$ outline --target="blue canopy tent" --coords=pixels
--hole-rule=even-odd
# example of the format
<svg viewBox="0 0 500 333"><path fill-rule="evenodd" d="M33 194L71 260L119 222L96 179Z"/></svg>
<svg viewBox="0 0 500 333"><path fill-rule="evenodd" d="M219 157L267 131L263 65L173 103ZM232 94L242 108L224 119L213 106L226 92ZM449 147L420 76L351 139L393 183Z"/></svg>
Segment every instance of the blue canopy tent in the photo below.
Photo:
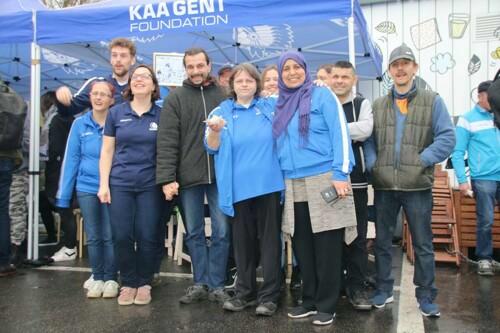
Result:
<svg viewBox="0 0 500 333"><path fill-rule="evenodd" d="M356 65L357 71L362 79L373 79L382 76L382 56L371 41L358 0L275 0L166 0L106 0L102 2L57 10L45 9L37 0L5 0L0 6L0 43L6 44L32 43L31 58L31 81L28 86L27 74L20 75L0 67L0 75L16 89L24 93L31 92L32 111L35 115L41 88L50 88L66 83L71 87L79 86L75 80L96 75L104 69L109 71L107 45L109 40L118 36L132 38L138 47L139 62L152 63L152 52L182 52L189 47L196 46L205 48L211 57L214 70L225 64L250 62L261 68L268 64L275 63L283 50L294 49L303 52L310 68L314 71L319 65L348 59ZM88 64L86 73L56 75L58 70L73 67L77 63ZM38 45L42 45L47 55L40 57L40 49ZM15 59L15 50L6 58ZM11 20L11 25L4 24L4 18ZM41 57L43 70L40 75L40 61ZM26 44L19 49L28 50ZM52 71L46 74L47 65ZM59 63L53 59L59 57ZM35 249L34 258L38 257Z"/></svg>

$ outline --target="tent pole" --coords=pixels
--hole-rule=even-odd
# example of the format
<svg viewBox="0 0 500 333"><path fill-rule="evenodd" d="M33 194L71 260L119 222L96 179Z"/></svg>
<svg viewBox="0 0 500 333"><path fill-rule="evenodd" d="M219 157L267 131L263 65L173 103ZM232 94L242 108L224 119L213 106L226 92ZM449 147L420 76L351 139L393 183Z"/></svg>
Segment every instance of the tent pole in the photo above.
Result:
<svg viewBox="0 0 500 333"><path fill-rule="evenodd" d="M354 0L351 0L351 15L348 19L348 34L349 56L349 60L354 67L355 69L356 67L355 58L355 54L354 23ZM356 86L353 86L353 91L354 97L356 94Z"/></svg>

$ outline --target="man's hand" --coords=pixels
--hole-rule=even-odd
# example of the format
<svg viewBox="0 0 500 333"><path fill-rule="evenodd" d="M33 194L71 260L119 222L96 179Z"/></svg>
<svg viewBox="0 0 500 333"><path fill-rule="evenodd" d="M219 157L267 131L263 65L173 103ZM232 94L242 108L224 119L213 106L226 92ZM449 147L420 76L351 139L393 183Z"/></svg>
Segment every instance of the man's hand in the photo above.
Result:
<svg viewBox="0 0 500 333"><path fill-rule="evenodd" d="M173 183L166 184L162 186L162 189L165 196L166 200L171 201L175 195L178 195L179 184L176 182L171 182Z"/></svg>
<svg viewBox="0 0 500 333"><path fill-rule="evenodd" d="M56 97L58 101L62 104L66 106L69 106L71 102L73 97L71 92L69 88L65 86L60 86L56 91Z"/></svg>
<svg viewBox="0 0 500 333"><path fill-rule="evenodd" d="M472 191L469 183L468 182L466 183L459 184L459 189L462 194L463 195L469 197L473 197L473 191Z"/></svg>
<svg viewBox="0 0 500 333"><path fill-rule="evenodd" d="M335 189L337 193L340 198L344 198L349 194L350 188L349 182L345 181L332 181L332 185Z"/></svg>

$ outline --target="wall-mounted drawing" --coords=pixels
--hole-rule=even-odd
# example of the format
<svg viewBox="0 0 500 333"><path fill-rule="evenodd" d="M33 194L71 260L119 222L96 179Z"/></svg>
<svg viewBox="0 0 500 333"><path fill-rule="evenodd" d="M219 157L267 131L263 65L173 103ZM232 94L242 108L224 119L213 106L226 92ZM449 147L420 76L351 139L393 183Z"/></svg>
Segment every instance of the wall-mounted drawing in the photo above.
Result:
<svg viewBox="0 0 500 333"><path fill-rule="evenodd" d="M469 24L470 20L470 15L466 13L449 13L448 19L449 37L453 39L459 39L463 37L466 30Z"/></svg>
<svg viewBox="0 0 500 333"><path fill-rule="evenodd" d="M396 29L396 25L391 21L383 21L376 26L375 29L376 30L382 33L393 34L397 34Z"/></svg>
<svg viewBox="0 0 500 333"><path fill-rule="evenodd" d="M471 102L472 101L475 105L478 102L477 97L477 87L475 87L471 90L470 95Z"/></svg>
<svg viewBox="0 0 500 333"><path fill-rule="evenodd" d="M496 28L493 33L494 37L500 40L500 26Z"/></svg>
<svg viewBox="0 0 500 333"><path fill-rule="evenodd" d="M430 69L432 72L436 72L442 75L444 74L454 67L456 63L451 54L451 53L447 52L445 53L439 53L437 54L433 57L431 59L432 65L431 63Z"/></svg>
<svg viewBox="0 0 500 333"><path fill-rule="evenodd" d="M382 43L387 44L388 38L386 36L382 36L377 39L377 40L381 42Z"/></svg>
<svg viewBox="0 0 500 333"><path fill-rule="evenodd" d="M471 57L471 58L468 65L468 71L469 75L471 75L475 73L480 69L481 65L481 61L479 57L475 54Z"/></svg>
<svg viewBox="0 0 500 333"><path fill-rule="evenodd" d="M491 57L495 60L500 60L500 47L498 47L493 51L492 51L490 55L491 55Z"/></svg>
<svg viewBox="0 0 500 333"><path fill-rule="evenodd" d="M424 21L410 27L410 32L413 43L418 50L424 49L428 47L432 46L438 43L442 40L440 35L436 18L433 18L428 20Z"/></svg>

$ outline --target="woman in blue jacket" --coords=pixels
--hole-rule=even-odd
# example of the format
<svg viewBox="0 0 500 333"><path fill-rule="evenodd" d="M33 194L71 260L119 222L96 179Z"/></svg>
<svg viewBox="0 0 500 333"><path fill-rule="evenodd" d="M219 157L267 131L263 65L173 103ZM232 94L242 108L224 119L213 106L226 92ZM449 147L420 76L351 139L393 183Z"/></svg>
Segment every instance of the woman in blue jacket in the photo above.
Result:
<svg viewBox="0 0 500 333"><path fill-rule="evenodd" d="M117 296L119 287L116 281L117 273L115 261L109 214L107 205L101 204L97 195L99 184L99 161L102 143L103 129L109 108L113 103L114 86L105 81L97 81L92 84L90 91L90 99L93 111L86 113L74 121L70 131L61 173L59 189L56 199L56 205L60 207L70 207L71 198L76 184L77 197L84 221L90 264L92 268L93 281L88 288L87 298L112 298Z"/></svg>
<svg viewBox="0 0 500 333"><path fill-rule="evenodd" d="M276 140L276 146L286 185L285 206L282 230L292 236L292 245L298 261L303 281L302 304L288 312L289 318L302 318L313 316L312 321L313 325L327 325L333 322L340 290L343 240L352 241L356 236L356 220L352 196L348 197L349 189L349 174L354 164L354 159L346 121L341 104L329 88L321 87L313 87L303 55L296 52L286 52L280 57L278 65L278 81L279 93L273 125L273 135ZM321 192L335 190L341 200L328 203L322 198Z"/></svg>
<svg viewBox="0 0 500 333"><path fill-rule="evenodd" d="M232 97L211 112L207 121L206 144L208 151L215 155L215 169L221 210L232 219L233 240L238 277L236 287L236 296L223 304L223 308L229 311L241 311L247 307L257 304L256 315L270 316L276 312L281 280L280 201L281 192L284 188L284 183L272 137L272 120L273 104L271 100L260 98L260 75L252 64L244 63L235 67L229 81ZM264 281L258 292L256 287L257 245L260 249Z"/></svg>

